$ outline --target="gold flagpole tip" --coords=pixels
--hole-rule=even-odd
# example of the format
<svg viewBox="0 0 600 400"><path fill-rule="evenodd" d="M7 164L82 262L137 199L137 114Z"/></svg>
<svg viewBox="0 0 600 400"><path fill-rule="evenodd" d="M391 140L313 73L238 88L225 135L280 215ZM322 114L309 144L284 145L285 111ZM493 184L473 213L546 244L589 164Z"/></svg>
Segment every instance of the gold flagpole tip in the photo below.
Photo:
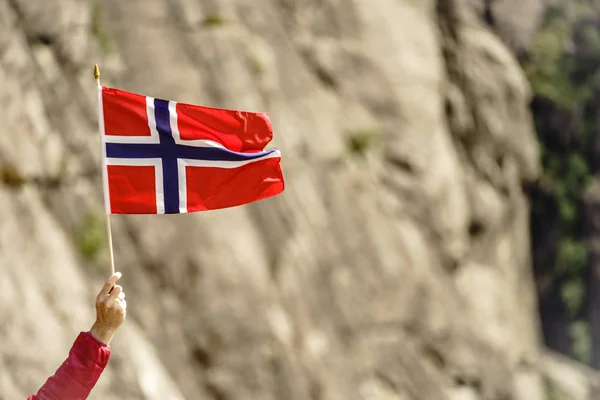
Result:
<svg viewBox="0 0 600 400"><path fill-rule="evenodd" d="M100 72L98 64L95 64L94 69L94 76L97 81L100 77Z"/></svg>

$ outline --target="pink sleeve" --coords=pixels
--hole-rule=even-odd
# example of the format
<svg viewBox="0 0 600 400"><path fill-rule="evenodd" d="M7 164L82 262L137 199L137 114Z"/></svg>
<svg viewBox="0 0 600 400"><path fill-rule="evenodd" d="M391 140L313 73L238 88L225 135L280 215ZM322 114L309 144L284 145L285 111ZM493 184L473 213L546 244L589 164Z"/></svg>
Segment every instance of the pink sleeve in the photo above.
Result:
<svg viewBox="0 0 600 400"><path fill-rule="evenodd" d="M102 373L108 362L110 354L110 348L97 340L88 332L81 332L75 341L67 358L53 376L51 376L41 388L36 395L32 395L28 400L83 400L87 398Z"/></svg>

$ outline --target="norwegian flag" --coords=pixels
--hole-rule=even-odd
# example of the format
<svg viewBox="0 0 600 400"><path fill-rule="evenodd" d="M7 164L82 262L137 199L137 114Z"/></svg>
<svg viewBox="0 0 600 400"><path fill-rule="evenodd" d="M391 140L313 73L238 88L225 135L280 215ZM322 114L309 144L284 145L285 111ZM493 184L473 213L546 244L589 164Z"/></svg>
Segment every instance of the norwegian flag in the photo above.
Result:
<svg viewBox="0 0 600 400"><path fill-rule="evenodd" d="M204 107L168 101L111 88L99 86L99 119L102 138L105 205L107 214L164 214L183 213L218 209L237 206L274 196L284 191L284 181L280 166L280 152L276 149L263 151L272 138L272 127L267 114Z"/></svg>

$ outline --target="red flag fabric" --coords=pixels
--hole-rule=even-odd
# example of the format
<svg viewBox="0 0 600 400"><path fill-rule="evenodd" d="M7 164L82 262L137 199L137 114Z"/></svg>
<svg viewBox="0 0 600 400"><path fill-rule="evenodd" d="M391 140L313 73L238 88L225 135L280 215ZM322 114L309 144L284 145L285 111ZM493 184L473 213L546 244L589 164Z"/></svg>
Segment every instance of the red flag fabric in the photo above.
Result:
<svg viewBox="0 0 600 400"><path fill-rule="evenodd" d="M284 190L284 180L280 165L281 155L277 149L264 150L273 137L272 125L267 114L205 107L174 102L101 86L99 90L99 114L103 151L103 172L106 212L114 214L170 214L211 210L238 206L277 195Z"/></svg>

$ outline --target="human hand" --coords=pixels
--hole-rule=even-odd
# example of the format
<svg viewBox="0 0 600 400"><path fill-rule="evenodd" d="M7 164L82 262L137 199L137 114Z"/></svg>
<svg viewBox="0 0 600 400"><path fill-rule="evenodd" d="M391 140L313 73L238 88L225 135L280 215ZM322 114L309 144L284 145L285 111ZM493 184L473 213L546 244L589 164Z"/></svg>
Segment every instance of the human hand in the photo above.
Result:
<svg viewBox="0 0 600 400"><path fill-rule="evenodd" d="M115 284L122 276L120 272L117 272L108 279L99 293L96 299L96 321L89 332L98 340L108 345L112 339L116 331L124 321L126 316L126 311L127 305L125 299L125 294L121 286Z"/></svg>

